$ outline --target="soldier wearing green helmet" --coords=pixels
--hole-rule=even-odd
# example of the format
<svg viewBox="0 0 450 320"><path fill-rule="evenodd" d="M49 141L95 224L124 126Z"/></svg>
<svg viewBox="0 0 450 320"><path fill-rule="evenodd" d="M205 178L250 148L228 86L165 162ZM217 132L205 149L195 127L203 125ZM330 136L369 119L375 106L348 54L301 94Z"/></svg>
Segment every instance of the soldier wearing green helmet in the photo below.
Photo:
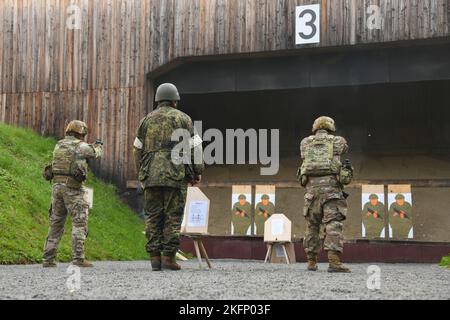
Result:
<svg viewBox="0 0 450 320"><path fill-rule="evenodd" d="M408 239L409 234L413 226L412 221L412 207L411 203L407 202L405 195L401 194L397 194L395 198L395 202L391 204L389 210L390 218L389 216L390 225L392 229L392 238L397 239Z"/></svg>
<svg viewBox="0 0 450 320"><path fill-rule="evenodd" d="M369 202L366 203L362 211L362 222L364 226L365 230L365 238L370 239L380 238L382 231L385 227L385 218L384 220L385 212L385 207L383 203L379 201L379 196L375 194L371 194L369 197Z"/></svg>
<svg viewBox="0 0 450 320"><path fill-rule="evenodd" d="M261 196L261 201L256 205L254 218L255 222L256 230L256 235L260 236L264 235L264 227L265 223L275 212L275 205L270 200L270 196L266 194L265 194Z"/></svg>
<svg viewBox="0 0 450 320"><path fill-rule="evenodd" d="M232 212L232 217L233 235L247 235L252 222L252 208L250 202L247 201L247 197L243 194L238 196L238 201L233 205Z"/></svg>
<svg viewBox="0 0 450 320"><path fill-rule="evenodd" d="M204 164L195 163L195 152L202 149L201 138L195 135L193 123L190 117L178 109L180 98L179 92L175 85L166 83L159 86L155 96L156 108L141 121L134 144L134 152L137 169L141 186L144 190L144 204L147 244L146 249L149 254L153 271L159 271L165 269L177 271L181 268L174 260L180 244L180 232L186 199L188 184L195 185L201 181L201 175L204 169ZM172 135L177 130L185 130L190 134L192 141L200 141L200 143L192 143L191 158L190 164L175 163L172 158L172 151L176 144L172 140Z"/></svg>

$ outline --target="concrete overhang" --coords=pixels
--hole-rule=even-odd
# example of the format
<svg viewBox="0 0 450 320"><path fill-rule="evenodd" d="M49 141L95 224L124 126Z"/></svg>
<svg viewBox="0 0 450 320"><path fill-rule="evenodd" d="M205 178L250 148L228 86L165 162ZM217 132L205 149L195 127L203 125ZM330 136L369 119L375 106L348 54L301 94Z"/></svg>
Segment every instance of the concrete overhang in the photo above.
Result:
<svg viewBox="0 0 450 320"><path fill-rule="evenodd" d="M148 74L149 78L156 86L164 82L175 82L182 94L192 94L270 90L282 90L291 89L367 85L385 83L397 83L439 80L450 80L450 37L431 40L408 41L345 47L300 49L286 51L232 55L227 55L192 57L187 57L176 59Z"/></svg>

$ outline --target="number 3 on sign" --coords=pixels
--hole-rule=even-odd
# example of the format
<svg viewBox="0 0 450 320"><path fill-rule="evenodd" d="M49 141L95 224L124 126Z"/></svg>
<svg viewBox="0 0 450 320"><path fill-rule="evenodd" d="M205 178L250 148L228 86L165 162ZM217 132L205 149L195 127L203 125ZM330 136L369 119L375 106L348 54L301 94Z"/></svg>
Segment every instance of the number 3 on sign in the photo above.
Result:
<svg viewBox="0 0 450 320"><path fill-rule="evenodd" d="M316 4L312 5L298 6L296 8L296 45L316 43L320 43L320 5Z"/></svg>

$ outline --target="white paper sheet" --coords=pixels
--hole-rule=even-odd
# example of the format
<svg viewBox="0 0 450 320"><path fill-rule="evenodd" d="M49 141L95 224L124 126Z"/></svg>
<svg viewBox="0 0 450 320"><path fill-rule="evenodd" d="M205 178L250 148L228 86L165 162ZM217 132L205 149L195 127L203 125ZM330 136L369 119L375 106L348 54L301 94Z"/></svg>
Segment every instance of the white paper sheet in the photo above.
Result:
<svg viewBox="0 0 450 320"><path fill-rule="evenodd" d="M284 230L284 221L280 219L273 219L272 222L272 235L275 236L279 236L283 234Z"/></svg>
<svg viewBox="0 0 450 320"><path fill-rule="evenodd" d="M190 203L188 214L188 227L192 227L196 228L201 227L206 227L206 220L208 208L208 202L206 201L194 201Z"/></svg>

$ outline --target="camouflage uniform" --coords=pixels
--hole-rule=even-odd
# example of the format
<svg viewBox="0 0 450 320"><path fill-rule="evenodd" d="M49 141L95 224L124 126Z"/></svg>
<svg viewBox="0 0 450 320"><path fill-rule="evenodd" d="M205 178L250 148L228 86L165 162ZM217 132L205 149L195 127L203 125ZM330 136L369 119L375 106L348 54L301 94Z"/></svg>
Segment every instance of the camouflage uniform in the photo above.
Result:
<svg viewBox="0 0 450 320"><path fill-rule="evenodd" d="M390 224L392 228L392 237L395 239L408 239L409 234L413 226L412 219L412 205L408 202L405 201L403 205L400 205L396 202L392 203L389 210L390 216ZM405 196L400 194L396 196L396 200L404 200ZM402 212L406 214L403 216L397 212Z"/></svg>
<svg viewBox="0 0 450 320"><path fill-rule="evenodd" d="M171 142L173 132L178 129L185 129L194 138L194 131L193 123L190 117L172 106L170 102L161 102L155 110L142 120L137 132L137 136L134 147L138 154L139 180L144 182L145 192L145 220L147 243L146 250L152 256L160 256L161 252L166 256L174 256L178 250L180 242L180 232L186 199L188 183L194 178L189 175L197 176L201 175L204 169L204 164L194 164L192 151L192 165L176 164L172 161L172 150L179 143Z"/></svg>
<svg viewBox="0 0 450 320"><path fill-rule="evenodd" d="M314 177L308 177L306 188L304 213L307 223L307 229L304 241L304 247L308 257L315 258L321 250L320 228L323 223L326 228L326 236L324 242L324 247L325 251L343 252L344 241L343 234L343 221L346 220L347 212L347 202L344 196L342 184L338 181L337 172L336 174ZM340 156L344 154L348 151L348 146L346 140L341 137L329 135L326 130L318 130L315 135L304 139L301 144L301 149L302 159L305 159L305 154L309 144L313 142L317 137L322 137L326 136L333 141L333 155L336 161L340 163Z"/></svg>
<svg viewBox="0 0 450 320"><path fill-rule="evenodd" d="M272 215L275 213L275 205L271 202L270 202L266 205L265 205L261 202L256 205L255 212L255 216L256 234L260 236L265 234L264 233L264 227L265 223L270 217ZM262 199L268 200L270 199L268 195L263 195ZM266 218L264 213L267 213L267 218Z"/></svg>
<svg viewBox="0 0 450 320"><path fill-rule="evenodd" d="M362 221L364 225L365 231L365 237L369 239L380 238L382 230L385 226L384 217L385 209L384 204L378 201L376 205L374 205L370 202L366 203L362 211ZM378 196L374 194L369 197L372 200L378 200ZM377 217L375 217L375 213L377 213Z"/></svg>
<svg viewBox="0 0 450 320"><path fill-rule="evenodd" d="M246 201L244 205L241 205L239 201L233 205L232 212L232 218L233 230L234 230L233 234L236 235L247 235L247 234L252 222L251 215L252 217L252 207L250 203ZM246 200L245 195L240 195L239 198L241 200ZM242 213L245 213L243 218Z"/></svg>
<svg viewBox="0 0 450 320"><path fill-rule="evenodd" d="M71 150L67 155L74 151L77 166L87 174L87 159L102 157L103 151L102 145L97 144L91 145L71 136L66 136L63 140L59 141L54 152L53 169L54 173L52 199L52 206L49 212L50 227L44 250L44 263L52 263L56 256L59 243L63 234L67 215L72 216L72 239L73 261L84 261L85 258L84 247L88 231L88 220L89 206L85 198L85 190L82 183L74 179L68 172L64 173L57 170L61 163L69 163L71 159L56 159L58 151L61 147L66 147Z"/></svg>

